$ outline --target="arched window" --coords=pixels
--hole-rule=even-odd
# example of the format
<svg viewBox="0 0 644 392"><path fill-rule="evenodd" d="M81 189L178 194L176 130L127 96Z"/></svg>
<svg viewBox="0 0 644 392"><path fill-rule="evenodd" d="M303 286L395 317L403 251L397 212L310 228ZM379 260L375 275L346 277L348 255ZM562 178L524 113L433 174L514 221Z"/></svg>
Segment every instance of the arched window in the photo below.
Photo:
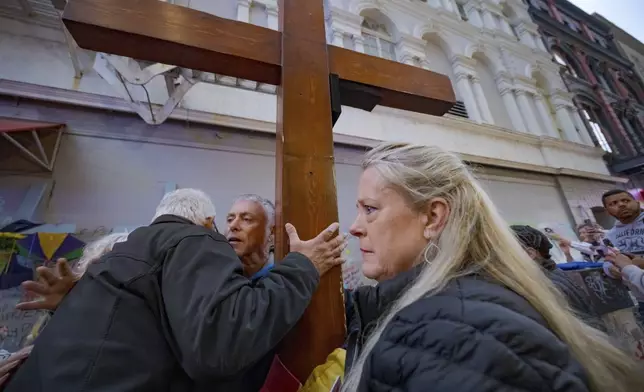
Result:
<svg viewBox="0 0 644 392"><path fill-rule="evenodd" d="M370 55L392 60L396 60L395 46L393 37L386 24L377 21L369 17L365 17L362 24L362 34L364 42L365 53Z"/></svg>
<svg viewBox="0 0 644 392"><path fill-rule="evenodd" d="M593 71L598 82L604 89L613 93L616 93L616 89L615 89L610 71L605 65L602 65L594 61L591 61L591 68Z"/></svg>
<svg viewBox="0 0 644 392"><path fill-rule="evenodd" d="M608 142L601 125L599 117L595 110L589 107L584 107L580 112L583 118L588 124L592 132L592 135L595 143L605 151L611 153L613 152L613 149Z"/></svg>
<svg viewBox="0 0 644 392"><path fill-rule="evenodd" d="M428 60L427 68L432 71L448 76L453 86L455 85L455 81L453 69L448 54L448 50L444 41L435 33L428 33L423 36L423 40L426 42L425 47L425 53ZM462 100L461 93L458 89L455 88L455 93L457 100Z"/></svg>
<svg viewBox="0 0 644 392"><path fill-rule="evenodd" d="M486 102L495 125L508 129L514 129L509 113L497 86L494 75L494 68L490 60L484 55L477 53L473 57L476 61L475 70L480 82L481 88L485 97Z"/></svg>
<svg viewBox="0 0 644 392"><path fill-rule="evenodd" d="M557 50L553 50L553 55L554 59L557 63L565 68L564 72L574 77L579 78L583 78L582 74L578 70L575 63L569 58L569 56L562 52Z"/></svg>

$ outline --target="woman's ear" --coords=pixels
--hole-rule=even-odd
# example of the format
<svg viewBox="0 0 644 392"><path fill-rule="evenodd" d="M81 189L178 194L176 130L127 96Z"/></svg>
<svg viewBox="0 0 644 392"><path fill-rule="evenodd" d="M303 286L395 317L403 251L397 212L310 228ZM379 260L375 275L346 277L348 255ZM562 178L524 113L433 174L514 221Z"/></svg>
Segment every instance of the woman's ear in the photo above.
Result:
<svg viewBox="0 0 644 392"><path fill-rule="evenodd" d="M445 226L450 212L450 206L444 198L437 197L429 200L427 203L426 212L426 221L423 236L428 240L434 239L441 233Z"/></svg>

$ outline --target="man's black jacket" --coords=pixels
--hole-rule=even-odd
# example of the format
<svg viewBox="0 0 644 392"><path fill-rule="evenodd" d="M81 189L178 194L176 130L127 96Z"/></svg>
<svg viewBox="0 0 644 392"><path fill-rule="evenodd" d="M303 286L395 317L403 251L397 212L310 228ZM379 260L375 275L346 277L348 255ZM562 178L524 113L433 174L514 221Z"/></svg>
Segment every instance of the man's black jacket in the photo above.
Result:
<svg viewBox="0 0 644 392"><path fill-rule="evenodd" d="M12 379L7 388L8 392L65 391L155 391L258 391L262 385L271 362L274 348L303 314L319 281L319 275L310 260L298 253L291 253L264 278L254 284L242 275L242 264L224 236L175 216L166 215L157 219L148 227L140 228L131 233L126 242L115 245L113 250L91 267L65 299L37 341L29 358Z"/></svg>

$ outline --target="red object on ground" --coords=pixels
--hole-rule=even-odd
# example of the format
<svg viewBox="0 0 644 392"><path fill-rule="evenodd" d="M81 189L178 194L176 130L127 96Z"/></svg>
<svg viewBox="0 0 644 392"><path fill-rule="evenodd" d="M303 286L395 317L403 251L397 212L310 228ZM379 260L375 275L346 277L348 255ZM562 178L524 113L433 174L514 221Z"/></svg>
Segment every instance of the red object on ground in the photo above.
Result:
<svg viewBox="0 0 644 392"><path fill-rule="evenodd" d="M265 383L260 392L297 392L302 385L296 377L286 368L277 355L274 358L271 368L266 379Z"/></svg>

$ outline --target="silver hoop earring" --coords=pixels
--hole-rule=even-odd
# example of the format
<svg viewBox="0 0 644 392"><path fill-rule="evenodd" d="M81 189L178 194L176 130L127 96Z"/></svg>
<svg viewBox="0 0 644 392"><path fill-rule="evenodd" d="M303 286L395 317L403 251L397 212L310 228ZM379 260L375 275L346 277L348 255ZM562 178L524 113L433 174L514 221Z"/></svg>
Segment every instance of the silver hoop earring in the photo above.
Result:
<svg viewBox="0 0 644 392"><path fill-rule="evenodd" d="M432 242L425 247L423 254L424 263L425 262L429 263L430 262L437 256L440 251L440 249L436 243Z"/></svg>

